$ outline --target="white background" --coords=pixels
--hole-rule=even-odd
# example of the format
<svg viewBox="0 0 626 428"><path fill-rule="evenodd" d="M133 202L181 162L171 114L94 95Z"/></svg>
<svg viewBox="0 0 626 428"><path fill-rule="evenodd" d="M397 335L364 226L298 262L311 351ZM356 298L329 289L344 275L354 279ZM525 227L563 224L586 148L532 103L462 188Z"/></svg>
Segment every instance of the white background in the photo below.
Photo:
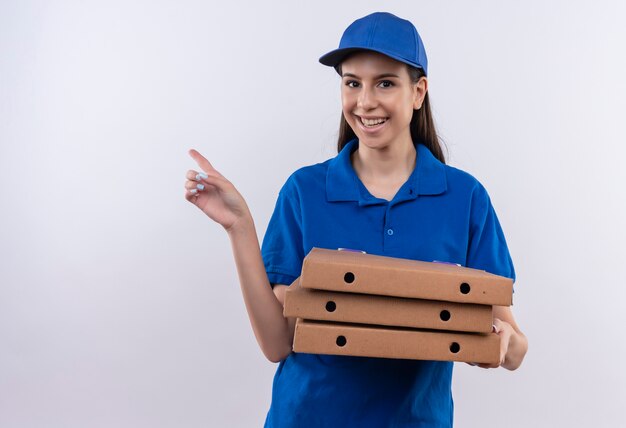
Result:
<svg viewBox="0 0 626 428"><path fill-rule="evenodd" d="M622 425L626 399L624 283L626 228L626 119L626 9L621 2L389 1L256 2L162 1L0 1L0 427L261 427L269 405L275 365L264 359L254 339L241 296L227 234L183 197L186 170L197 167L186 151L196 147L246 196L262 239L281 184L295 169L333 157L340 109L339 76L316 60L337 45L343 29L355 19L382 8L414 22L422 35L429 57L430 93L439 130L449 149L449 163L473 174L487 187L504 229L517 270L514 314L530 342L528 356L519 371L484 370L456 363L453 383L457 427L613 427Z"/></svg>

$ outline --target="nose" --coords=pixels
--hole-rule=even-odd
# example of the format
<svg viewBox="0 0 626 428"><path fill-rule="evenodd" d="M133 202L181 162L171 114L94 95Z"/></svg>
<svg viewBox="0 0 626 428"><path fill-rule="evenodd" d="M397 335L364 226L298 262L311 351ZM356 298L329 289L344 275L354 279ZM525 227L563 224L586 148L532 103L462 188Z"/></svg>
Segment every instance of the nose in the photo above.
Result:
<svg viewBox="0 0 626 428"><path fill-rule="evenodd" d="M372 88L364 86L363 87L359 94L357 101L357 107L358 107L364 110L371 110L377 106L377 100Z"/></svg>

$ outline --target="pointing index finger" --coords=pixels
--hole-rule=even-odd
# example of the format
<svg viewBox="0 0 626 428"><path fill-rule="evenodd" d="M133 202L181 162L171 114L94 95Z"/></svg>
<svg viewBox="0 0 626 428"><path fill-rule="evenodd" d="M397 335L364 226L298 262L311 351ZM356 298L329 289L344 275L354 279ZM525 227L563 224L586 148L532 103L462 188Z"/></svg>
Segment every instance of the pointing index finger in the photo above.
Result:
<svg viewBox="0 0 626 428"><path fill-rule="evenodd" d="M189 151L189 155L193 158L203 171L207 172L216 173L218 173L217 172L206 158L197 151L194 149L190 149Z"/></svg>

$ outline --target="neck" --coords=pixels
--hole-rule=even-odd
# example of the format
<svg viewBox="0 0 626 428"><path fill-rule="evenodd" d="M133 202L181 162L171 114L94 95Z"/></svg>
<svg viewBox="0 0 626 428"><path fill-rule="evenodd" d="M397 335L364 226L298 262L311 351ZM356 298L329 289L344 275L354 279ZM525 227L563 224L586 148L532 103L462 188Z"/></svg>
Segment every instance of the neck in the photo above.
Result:
<svg viewBox="0 0 626 428"><path fill-rule="evenodd" d="M376 182L380 183L391 182L402 182L406 181L413 171L416 163L416 150L410 138L389 145L381 148L374 148L368 147L363 144L359 144L359 148L351 155L352 164L358 177L364 182Z"/></svg>

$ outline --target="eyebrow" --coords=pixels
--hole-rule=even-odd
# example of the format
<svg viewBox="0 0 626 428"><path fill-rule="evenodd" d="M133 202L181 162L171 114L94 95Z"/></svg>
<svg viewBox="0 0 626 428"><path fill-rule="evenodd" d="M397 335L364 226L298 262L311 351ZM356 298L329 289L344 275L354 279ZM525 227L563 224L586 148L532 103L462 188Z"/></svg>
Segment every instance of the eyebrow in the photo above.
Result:
<svg viewBox="0 0 626 428"><path fill-rule="evenodd" d="M388 77L392 77L399 78L399 76L393 73L384 73L375 77L375 79L385 78ZM348 77L359 78L357 75L350 73L345 73L341 76L344 77Z"/></svg>

